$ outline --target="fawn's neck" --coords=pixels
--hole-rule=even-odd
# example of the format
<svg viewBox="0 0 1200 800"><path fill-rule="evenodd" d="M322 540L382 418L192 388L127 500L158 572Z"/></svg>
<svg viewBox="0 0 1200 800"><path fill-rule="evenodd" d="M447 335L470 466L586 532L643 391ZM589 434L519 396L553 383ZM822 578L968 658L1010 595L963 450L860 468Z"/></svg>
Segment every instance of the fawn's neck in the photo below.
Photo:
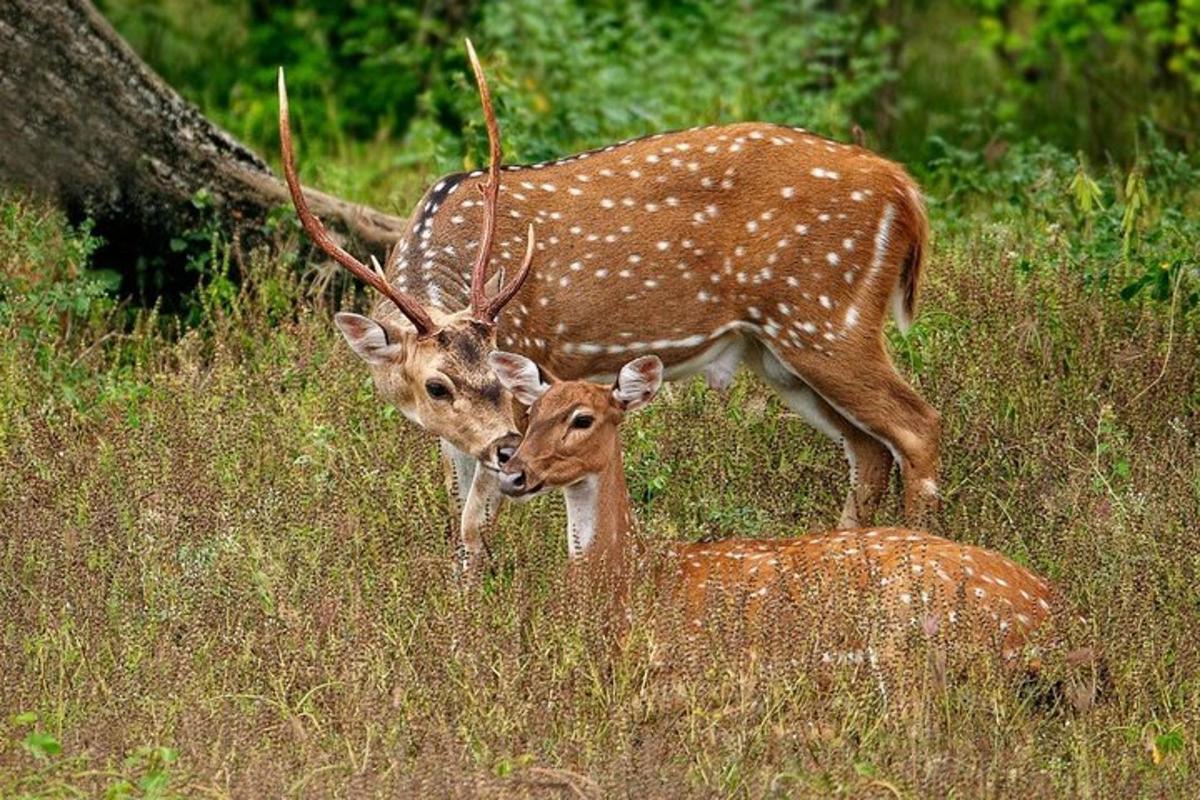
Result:
<svg viewBox="0 0 1200 800"><path fill-rule="evenodd" d="M620 457L607 460L607 466L603 471L591 474L564 490L568 521L567 537L569 554L572 559L585 557L590 561L601 561L616 565L621 563L632 537L633 516Z"/></svg>

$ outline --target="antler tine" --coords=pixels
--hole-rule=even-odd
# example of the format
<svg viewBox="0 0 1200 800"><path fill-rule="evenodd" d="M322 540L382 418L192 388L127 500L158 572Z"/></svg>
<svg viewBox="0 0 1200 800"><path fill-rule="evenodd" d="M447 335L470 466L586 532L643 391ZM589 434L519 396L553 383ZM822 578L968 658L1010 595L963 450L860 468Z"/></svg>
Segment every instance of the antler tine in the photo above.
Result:
<svg viewBox="0 0 1200 800"><path fill-rule="evenodd" d="M534 226L531 222L528 227L527 246L520 268L510 282L499 290L486 306L486 321L491 322L495 320L501 310L518 292L528 276L533 260L535 248L535 233Z"/></svg>
<svg viewBox="0 0 1200 800"><path fill-rule="evenodd" d="M491 323L494 317L486 313L490 306L485 291L487 265L490 259L497 215L500 179L501 147L499 127L493 110L489 88L483 71L472 43L468 37L465 42L470 62L479 91L489 139L489 165L487 182L480 187L484 195L484 221L475 263L473 267L470 294L471 307L476 318Z"/></svg>
<svg viewBox="0 0 1200 800"><path fill-rule="evenodd" d="M416 328L419 336L423 337L432 334L436 327L429 315L416 299L391 287L381 274L377 273L355 258L335 242L318 218L311 212L304 197L295 165L289 119L287 94L283 68L279 69L278 80L280 138L286 182L294 205L303 227L312 241L322 250L358 278L389 298Z"/></svg>

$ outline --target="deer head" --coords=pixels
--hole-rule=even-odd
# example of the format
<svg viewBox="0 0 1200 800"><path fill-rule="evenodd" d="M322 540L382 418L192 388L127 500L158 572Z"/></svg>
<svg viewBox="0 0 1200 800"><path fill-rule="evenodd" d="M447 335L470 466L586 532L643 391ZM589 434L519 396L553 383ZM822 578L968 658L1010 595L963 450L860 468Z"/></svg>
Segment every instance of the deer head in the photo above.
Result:
<svg viewBox="0 0 1200 800"><path fill-rule="evenodd" d="M465 43L480 93L489 139L489 167L486 181L478 184L484 209L479 246L471 269L470 308L452 313L425 307L415 298L390 284L376 260L371 269L337 244L307 205L295 166L283 70L279 71L280 134L286 183L303 228L317 247L392 302L401 315L369 317L351 313L337 313L335 322L354 352L370 366L377 390L411 420L494 468L505 462L518 438L508 402L485 359L495 346L495 324L498 314L519 290L530 272L535 244L533 225L529 225L525 255L518 270L508 282L499 281L498 290L489 297L487 270L495 231L500 179L500 136L486 80L470 40Z"/></svg>
<svg viewBox="0 0 1200 800"><path fill-rule="evenodd" d="M510 391L516 401L529 407L529 423L523 440L501 474L501 491L511 497L523 497L572 485L621 463L618 428L626 413L651 401L661 385L664 367L658 356L650 355L635 359L624 365L611 387L583 381L558 381L525 356L499 351L491 354L489 361L501 384Z"/></svg>

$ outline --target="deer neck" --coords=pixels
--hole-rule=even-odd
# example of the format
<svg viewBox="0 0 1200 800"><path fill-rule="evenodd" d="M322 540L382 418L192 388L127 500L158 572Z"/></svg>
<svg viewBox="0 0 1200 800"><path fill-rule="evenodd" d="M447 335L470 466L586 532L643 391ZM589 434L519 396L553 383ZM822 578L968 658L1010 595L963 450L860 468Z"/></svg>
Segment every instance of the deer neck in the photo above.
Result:
<svg viewBox="0 0 1200 800"><path fill-rule="evenodd" d="M409 265L408 258L400 262L405 266L396 273L404 276L405 281L402 285L425 305L449 313L469 307L469 283L462 277L461 266L449 259L440 257L433 252L421 262L425 266L421 269ZM414 259L423 257L414 254Z"/></svg>
<svg viewBox="0 0 1200 800"><path fill-rule="evenodd" d="M608 459L606 470L589 475L564 490L568 521L567 535L569 556L573 559L585 557L590 562L601 562L613 565L622 563L633 534L633 517L621 458Z"/></svg>

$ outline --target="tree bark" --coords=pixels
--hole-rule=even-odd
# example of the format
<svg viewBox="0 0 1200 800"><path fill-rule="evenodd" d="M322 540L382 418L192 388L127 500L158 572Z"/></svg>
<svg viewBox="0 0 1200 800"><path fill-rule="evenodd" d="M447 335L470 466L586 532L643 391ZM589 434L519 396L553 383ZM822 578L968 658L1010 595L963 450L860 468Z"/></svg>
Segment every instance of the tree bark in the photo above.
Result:
<svg viewBox="0 0 1200 800"><path fill-rule="evenodd" d="M263 221L272 208L291 203L285 187L263 160L211 122L175 92L136 55L87 0L0 0L0 184L26 189L51 198L73 214L93 217L103 235L133 236L140 250L193 228L200 220L191 200L200 189L207 189L223 222L240 231ZM406 220L311 190L308 195L311 208L332 228L342 231L383 258L389 246L401 235Z"/></svg>

